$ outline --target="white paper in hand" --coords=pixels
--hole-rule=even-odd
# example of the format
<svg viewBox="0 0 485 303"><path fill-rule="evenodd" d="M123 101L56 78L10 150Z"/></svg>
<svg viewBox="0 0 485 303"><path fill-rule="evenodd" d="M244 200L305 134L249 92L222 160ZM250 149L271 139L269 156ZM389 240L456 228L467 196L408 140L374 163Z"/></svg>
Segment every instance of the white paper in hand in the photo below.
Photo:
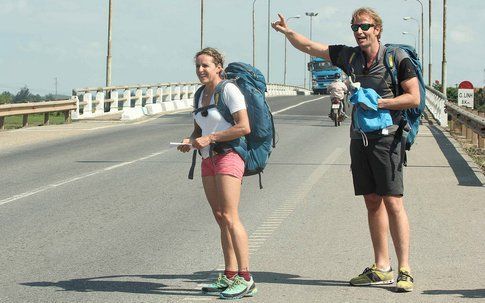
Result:
<svg viewBox="0 0 485 303"><path fill-rule="evenodd" d="M193 149L195 148L189 143L174 142L170 142L169 145L171 147L175 147L185 145L189 146L192 150Z"/></svg>

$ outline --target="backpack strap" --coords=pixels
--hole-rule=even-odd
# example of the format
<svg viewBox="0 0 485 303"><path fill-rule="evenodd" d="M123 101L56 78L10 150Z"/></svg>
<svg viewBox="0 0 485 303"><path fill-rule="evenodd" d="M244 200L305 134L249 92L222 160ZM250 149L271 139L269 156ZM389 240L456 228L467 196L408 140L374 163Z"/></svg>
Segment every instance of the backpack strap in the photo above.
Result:
<svg viewBox="0 0 485 303"><path fill-rule="evenodd" d="M384 65L387 71L391 78L392 87L391 88L394 94L394 96L398 96L399 94L398 71L399 61L396 54L397 52L397 48L393 46L389 45L385 45L384 60Z"/></svg>
<svg viewBox="0 0 485 303"><path fill-rule="evenodd" d="M191 167L190 167L188 175L188 179L193 180L193 177L196 163L197 155L198 150L194 150L193 152L192 159Z"/></svg>

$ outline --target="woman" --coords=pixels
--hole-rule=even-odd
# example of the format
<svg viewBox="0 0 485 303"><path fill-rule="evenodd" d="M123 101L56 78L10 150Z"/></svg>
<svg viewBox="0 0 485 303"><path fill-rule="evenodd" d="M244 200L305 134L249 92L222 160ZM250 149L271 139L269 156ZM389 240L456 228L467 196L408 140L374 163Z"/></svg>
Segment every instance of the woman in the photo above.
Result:
<svg viewBox="0 0 485 303"><path fill-rule="evenodd" d="M210 153L210 144L230 141L250 133L250 126L244 97L235 84L228 83L222 92L224 101L229 109L234 119L234 125L226 121L215 107L194 114L194 129L190 137L182 141L188 145L182 145L177 148L182 152L188 152L193 147L199 150L202 156L201 172L204 191L213 213L221 231L221 241L225 265L224 275L220 274L218 279L210 285L202 288L203 292L209 294L219 294L222 299L235 299L254 295L257 290L254 282L249 272L249 260L248 237L245 229L239 218L238 209L245 162L236 152L230 150L223 154ZM216 87L223 79L223 57L216 49L206 48L195 54L196 74L204 87L199 99L198 108L202 108L214 103L214 94Z"/></svg>

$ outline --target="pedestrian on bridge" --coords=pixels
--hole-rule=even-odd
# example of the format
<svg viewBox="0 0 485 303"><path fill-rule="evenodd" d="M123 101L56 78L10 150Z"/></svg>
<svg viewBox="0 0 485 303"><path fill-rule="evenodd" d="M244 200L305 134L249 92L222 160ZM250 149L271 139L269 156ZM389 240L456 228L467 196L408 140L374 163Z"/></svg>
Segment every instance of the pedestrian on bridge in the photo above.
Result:
<svg viewBox="0 0 485 303"><path fill-rule="evenodd" d="M205 48L195 55L196 74L203 86L196 95L198 99L198 110L194 111L194 128L190 137L181 141L191 145L182 145L177 148L183 152L188 152L192 147L198 150L202 156L201 173L205 194L221 232L220 234L225 267L224 273L219 275L216 281L201 290L207 294L217 294L223 299L235 299L254 295L257 291L254 281L249 271L249 250L247 233L239 217L238 208L240 201L241 186L245 167L244 160L233 149L214 149L215 142L226 142L234 140L250 133L250 126L244 97L238 87L232 83L225 85L222 92L215 91L224 78L223 57L220 52L213 48ZM225 120L214 105L218 93L224 94L223 100L234 118L234 126Z"/></svg>
<svg viewBox="0 0 485 303"><path fill-rule="evenodd" d="M313 41L289 28L285 19L282 15L272 25L275 30L283 33L294 47L310 55L326 59L342 69L351 77L353 82L360 82L362 87L374 89L382 99L378 100L378 108L389 110L393 121L393 125L373 133L363 135L354 128L355 122L352 114L350 154L355 195L363 195L368 215L368 221L375 259L373 265L365 269L363 273L350 280L351 285L357 286L395 283L388 250L388 235L389 229L393 241L398 261L398 274L396 291L412 291L414 283L409 263L409 247L410 231L408 219L403 200L403 181L402 164L404 153L401 136L397 130L402 117L402 110L417 107L420 101L419 85L414 68L409 58L400 59L398 70L398 84L402 94L393 93L391 76L387 73L383 62L385 47L381 42L383 27L382 18L371 8L359 8L353 12L350 26L358 46L330 45Z"/></svg>

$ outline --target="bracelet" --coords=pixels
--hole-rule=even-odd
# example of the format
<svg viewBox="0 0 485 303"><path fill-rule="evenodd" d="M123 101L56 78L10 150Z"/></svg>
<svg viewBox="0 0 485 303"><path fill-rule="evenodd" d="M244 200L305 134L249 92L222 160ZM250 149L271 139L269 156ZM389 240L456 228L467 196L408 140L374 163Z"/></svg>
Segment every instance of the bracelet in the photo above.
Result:
<svg viewBox="0 0 485 303"><path fill-rule="evenodd" d="M209 135L210 144L215 144L216 142L216 140L214 138L214 133L213 133Z"/></svg>

